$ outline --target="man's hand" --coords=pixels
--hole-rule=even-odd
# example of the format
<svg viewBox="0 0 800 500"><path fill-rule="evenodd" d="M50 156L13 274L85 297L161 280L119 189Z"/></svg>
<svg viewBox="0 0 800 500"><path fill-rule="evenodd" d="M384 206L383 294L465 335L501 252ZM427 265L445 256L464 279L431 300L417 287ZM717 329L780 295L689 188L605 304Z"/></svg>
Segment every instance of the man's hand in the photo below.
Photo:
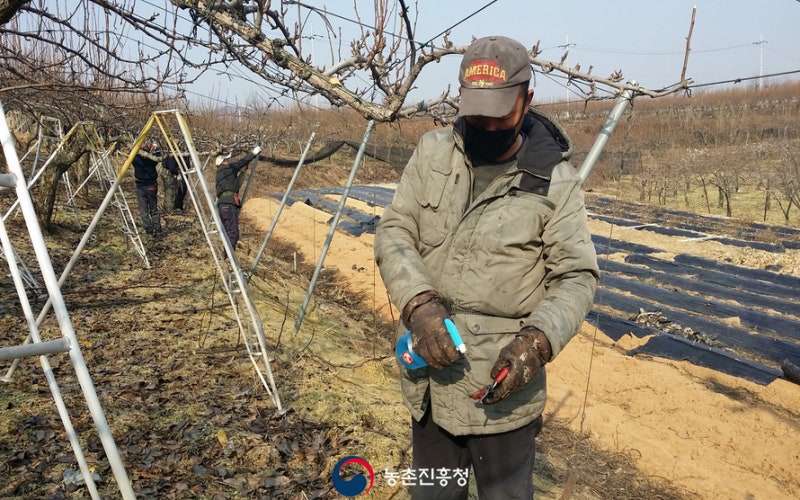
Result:
<svg viewBox="0 0 800 500"><path fill-rule="evenodd" d="M411 332L413 349L431 368L440 369L450 365L459 358L459 354L444 323L445 318L450 318L447 310L435 292L431 291L421 293L413 298L404 309L403 318Z"/></svg>
<svg viewBox="0 0 800 500"><path fill-rule="evenodd" d="M259 146L255 146L252 151L253 156L254 155L258 155L260 153L261 149L261 147Z"/></svg>
<svg viewBox="0 0 800 500"><path fill-rule="evenodd" d="M508 374L489 397L483 401L487 404L496 403L514 392L532 380L543 365L549 361L552 356L551 346L545 334L534 327L525 327L520 332L509 344L502 349L491 371L491 377L495 379L504 366L508 366L509 370Z"/></svg>

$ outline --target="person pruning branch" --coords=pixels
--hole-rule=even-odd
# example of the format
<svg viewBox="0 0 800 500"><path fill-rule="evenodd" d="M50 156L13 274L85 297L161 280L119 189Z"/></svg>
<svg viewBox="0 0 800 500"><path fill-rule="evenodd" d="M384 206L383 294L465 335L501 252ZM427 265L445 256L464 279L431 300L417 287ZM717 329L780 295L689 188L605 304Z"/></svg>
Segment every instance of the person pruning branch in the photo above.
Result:
<svg viewBox="0 0 800 500"><path fill-rule="evenodd" d="M239 227L239 214L241 207L241 202L239 192L244 174L252 161L256 159L261 150L260 146L255 146L252 151L239 160L231 162L230 160L232 153L218 155L214 162L217 168L215 180L218 212L226 234L231 244L232 249L235 250L240 236Z"/></svg>
<svg viewBox="0 0 800 500"><path fill-rule="evenodd" d="M412 371L401 366L401 391L412 418L412 469L428 478L411 487L412 499L468 499L468 484L436 480L438 471L472 468L480 499L532 499L534 446L546 400L545 365L553 360L578 331L592 305L599 275L596 255L588 227L581 180L569 160L573 147L560 125L530 106L534 92L528 87L532 75L529 53L521 43L498 35L475 40L465 51L459 70L460 107L454 126L426 133L419 142L377 227L373 250L383 280L402 317L398 335L410 329L414 350L429 366ZM467 348L463 355L457 351L443 322L448 317L454 322Z"/></svg>
<svg viewBox="0 0 800 500"><path fill-rule="evenodd" d="M143 227L148 235L155 238L159 238L163 235L161 223L161 217L158 207L158 176L157 167L161 160L161 149L158 143L151 139L147 139L136 153L132 162L134 173L138 205Z"/></svg>

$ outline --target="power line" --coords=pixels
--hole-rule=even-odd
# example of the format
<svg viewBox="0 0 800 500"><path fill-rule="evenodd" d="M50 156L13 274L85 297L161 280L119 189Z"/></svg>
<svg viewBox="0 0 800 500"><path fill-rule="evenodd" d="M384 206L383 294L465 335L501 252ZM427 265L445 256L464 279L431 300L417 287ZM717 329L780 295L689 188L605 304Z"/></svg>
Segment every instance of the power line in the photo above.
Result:
<svg viewBox="0 0 800 500"><path fill-rule="evenodd" d="M768 46L764 48L768 52L773 53L784 58L800 62L800 58L795 57L774 49L774 48Z"/></svg>
<svg viewBox="0 0 800 500"><path fill-rule="evenodd" d="M492 0L486 4L482 7L460 20L451 26L442 31L427 41L423 46L426 46L436 39L473 17L490 6L497 2L499 0Z"/></svg>
<svg viewBox="0 0 800 500"><path fill-rule="evenodd" d="M736 84L752 80L800 74L800 69L789 71L750 77L744 77L697 84L692 84L687 87L689 89L726 85L731 83ZM556 84L569 88L569 87L554 80L558 79L565 80L569 78L565 75L557 75L536 71L536 73L545 76ZM617 98L616 91L598 88L598 90L603 90L609 94L605 97L592 97L591 100L601 100ZM566 105L570 103L564 101L552 101L554 102L541 103L550 106ZM582 100L586 100L586 95L582 95L573 90L573 94L577 96ZM581 81L572 80L572 85L576 85L581 84ZM668 85L661 91L675 86L673 85Z"/></svg>
<svg viewBox="0 0 800 500"><path fill-rule="evenodd" d="M709 86L713 86L732 83L740 83L746 81L757 79L768 78L791 75L794 74L800 74L800 69L789 71L769 74L750 77L743 77L732 79L720 81L706 83L700 84L693 84L688 87L691 88L696 88Z"/></svg>
<svg viewBox="0 0 800 500"><path fill-rule="evenodd" d="M582 50L588 52L604 53L611 54L630 55L665 56L681 55L685 53L684 51L649 51L631 50L597 47L580 44L569 44L572 46L577 47ZM692 49L691 53L708 53L732 50L749 47L754 43L747 43L733 46L705 49ZM552 48L564 48L563 44Z"/></svg>

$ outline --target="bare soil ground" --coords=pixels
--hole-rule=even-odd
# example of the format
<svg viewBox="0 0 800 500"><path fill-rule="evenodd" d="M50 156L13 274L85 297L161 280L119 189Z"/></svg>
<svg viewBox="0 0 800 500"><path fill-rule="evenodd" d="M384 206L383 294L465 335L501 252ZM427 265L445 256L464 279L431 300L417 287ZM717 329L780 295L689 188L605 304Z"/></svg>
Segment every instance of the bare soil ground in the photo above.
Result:
<svg viewBox="0 0 800 500"><path fill-rule="evenodd" d="M371 235L352 237L338 231L333 238L307 314L298 333L292 327L328 231L329 215L297 202L285 209L250 286L274 352L273 369L286 414L279 416L253 372L194 214L166 215L167 237L147 243L153 266L146 270L118 233L112 216L97 228L97 238L84 253L63 292L91 374L136 493L143 498L340 498L331 485L333 465L343 456L358 455L369 461L377 473L372 498L408 498L404 487L386 482L383 471L399 471L410 465L409 417L400 399L391 342L397 315L390 305L373 261ZM780 379L765 387L687 363L625 355L639 340L630 336L616 342L586 323L580 333L548 368L549 396L544 429L538 440L536 482L541 498L743 498L788 499L800 496L800 387ZM12 382L0 384L0 495L4 498L86 498L86 489L64 483L64 471L77 467L39 365L31 359L22 362ZM688 244L682 239L624 230L593 221L593 232L662 249L665 257L681 251L759 268L776 261L798 275L799 251L777 255L707 241ZM265 168L263 181L244 206L239 258L246 267L252 261L276 212L277 200L266 195L284 188L291 171ZM50 358L88 457L102 479L102 493L110 499L119 494L66 357L56 354ZM2 287L0 327L2 346L20 342L27 331L12 287L6 278ZM65 216L47 238L53 264L60 271L81 234ZM302 178L298 186L336 184L347 175L343 167L314 181ZM389 171L356 181L391 181L398 173ZM52 317L42 333L51 339L59 335Z"/></svg>
<svg viewBox="0 0 800 500"><path fill-rule="evenodd" d="M667 491L680 496L708 498L795 498L800 492L800 424L800 387L781 379L765 387L684 362L627 356L625 352L644 341L629 336L616 343L588 324L548 368L550 387L543 441L552 427L565 427L575 434L566 442L556 444L567 449L551 449L545 444L546 453L581 462L580 448L584 438L608 454L626 457L647 479L668 484ZM776 263L787 269L799 270L800 255L796 250L778 255L732 247L713 242L699 242L688 245L683 239L614 228L610 224L593 221L592 232L661 249L661 258L687 253L757 268ZM372 238L367 233L357 238L337 234L325 259L326 266L336 267L351 287L375 301L375 310L389 320L398 317L387 301L385 291L372 263ZM304 204L296 204L284 211L276 230L299 246L305 255L318 255L324 241L326 219ZM541 485L543 498L560 498L565 487L572 488L586 477L604 473L593 469L598 464L587 463L567 468L572 476L565 484ZM270 220L276 209L276 203L263 199L253 201L247 216L250 221ZM594 493L603 498L618 498L623 493L608 491L599 486ZM360 210L380 210L361 206Z"/></svg>

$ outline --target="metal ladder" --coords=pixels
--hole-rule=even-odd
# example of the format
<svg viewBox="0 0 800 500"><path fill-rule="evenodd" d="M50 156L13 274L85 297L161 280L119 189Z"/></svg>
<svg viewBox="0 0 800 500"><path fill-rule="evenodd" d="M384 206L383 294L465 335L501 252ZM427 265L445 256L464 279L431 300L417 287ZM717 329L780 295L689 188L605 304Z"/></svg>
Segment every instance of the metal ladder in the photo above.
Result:
<svg viewBox="0 0 800 500"><path fill-rule="evenodd" d="M81 185L70 195L69 203L92 178L96 177L103 192L109 192L114 184L117 174L111 157L114 147L105 148L102 140L91 122L79 122L73 127L78 127L86 138L91 149L90 154L90 164L89 173ZM135 221L135 219L123 190L119 188L114 190L111 202L118 210L122 224L122 231L129 239L144 263L147 269L151 268L146 249Z"/></svg>
<svg viewBox="0 0 800 500"><path fill-rule="evenodd" d="M205 177L205 171L194 145L186 118L177 110L167 110L154 113L141 132L131 151L131 155L119 175L122 176L153 127L157 126L161 131L166 147L161 147L164 152L169 151L176 157L179 168L187 187L187 194L194 207L223 285L232 307L240 333L258 377L279 412L284 412L271 368L267 344L261 319L250 293L247 281L226 233L220 229L222 225L216 206L216 201ZM181 137L186 151L182 153L176 137ZM185 155L189 156L192 161L186 161Z"/></svg>
<svg viewBox="0 0 800 500"><path fill-rule="evenodd" d="M252 298L247 281L226 233L222 229L222 224L216 206L216 198L206 179L204 170L193 144L187 122L179 111L172 110L154 113L153 118L161 130L171 152L176 156L181 173L187 185L187 192L194 206L226 292L228 296L243 340L258 377L279 412L284 412L271 368L267 344L261 320ZM170 120L178 126L191 157L191 164L186 163L180 155L178 147L170 128ZM245 314L248 321L242 320Z"/></svg>
<svg viewBox="0 0 800 500"><path fill-rule="evenodd" d="M30 178L34 178L40 169L47 165L47 161L39 169L39 161L42 154L42 146L49 142L53 143L57 143L61 141L63 137L61 123L60 119L44 116L40 118L37 128L37 140L19 160L21 165L25 165L26 161L31 154L34 157L30 159L31 167Z"/></svg>
<svg viewBox="0 0 800 500"><path fill-rule="evenodd" d="M42 296L42 287L38 282L25 264L21 257L12 243L9 242L10 253L9 254L17 268L18 268L25 287L32 292L34 296ZM4 252L0 256L3 260L8 262L8 258ZM5 187L12 187L10 186L2 185Z"/></svg>
<svg viewBox="0 0 800 500"><path fill-rule="evenodd" d="M62 421L86 485L92 498L101 498L91 471L85 457L48 358L49 354L68 353L72 365L120 492L125 499L135 498L128 476L113 438L80 349L78 341L55 275L29 192L24 183L24 175L17 156L12 135L0 103L0 139L10 173L0 175L0 185L15 189L28 232L49 296L48 304L52 304L62 335L59 339L43 341L40 335L38 324L25 291L25 285L22 278L4 220L0 218L0 238L30 334L31 342L15 346L0 348L0 360L16 360L21 357L38 356Z"/></svg>
<svg viewBox="0 0 800 500"><path fill-rule="evenodd" d="M31 172L31 179L38 178L49 164L55 157L56 153L62 149L67 143L67 139L72 136L75 127L65 135L63 131L61 120L50 117L42 117L38 129L37 140L30 150L20 159L20 164L24 161L28 155L35 150ZM66 193L66 200L63 205L74 220L77 227L82 228L78 210L74 202L74 194L70 177L68 172L64 172L61 177ZM42 151L42 145L57 144L53 152L43 164L39 166L39 161Z"/></svg>
<svg viewBox="0 0 800 500"><path fill-rule="evenodd" d="M92 123L88 122L79 122L72 126L68 132L62 135L60 121L53 119L49 119L58 125L53 127L60 136L52 136L44 135L44 127L40 127L38 145L31 148L26 155L36 152L31 172L31 177L27 184L27 190L34 186L48 166L65 145L77 135L83 135L91 149L91 167L86 179L77 189L73 190L66 171L62 177L68 195L66 204L75 218L78 227L83 227L79 219L77 210L73 200L76 194L94 177L98 177L104 190L110 190L113 186L116 175L111 157L112 148L105 148L103 142ZM114 189L112 197L109 201L119 208L123 226L123 232L128 236L137 252L144 262L146 268L150 269L150 263L136 223L127 200L121 190ZM38 161L41 151L41 142L59 140L51 154L39 168ZM7 219L18 207L19 200L16 200L2 218ZM94 227L90 227L87 232L91 231Z"/></svg>
<svg viewBox="0 0 800 500"><path fill-rule="evenodd" d="M63 205L74 219L76 227L83 228L80 218L78 209L74 201L75 193L70 180L69 172L66 171L62 174L61 179L62 183L66 192L66 199Z"/></svg>
<svg viewBox="0 0 800 500"><path fill-rule="evenodd" d="M132 212L129 204L122 189L121 188L114 191L112 203L118 209L122 223L122 231L129 239L139 255L142 259L146 268L150 270L151 266L148 258L146 248L143 242ZM101 153L97 152L91 152L91 163L99 166L98 176L108 191L113 184L116 177L116 172L113 164L109 156L111 153L110 149Z"/></svg>
<svg viewBox="0 0 800 500"><path fill-rule="evenodd" d="M52 135L48 135L47 130L54 131L60 135L61 125L60 120L53 118L43 117L37 128L37 140L34 144L19 160L20 165L29 155L33 154L31 170L31 177L34 178L40 157L43 143L47 141L55 142L57 138ZM13 256L13 261L19 269L21 276L26 287L29 290L36 296L42 296L42 287L30 271L13 245L13 243L9 243L9 247ZM17 199L7 213L3 215L2 220L5 221L19 204ZM7 262L8 257L3 253L0 257ZM28 186L29 189L33 181ZM44 167L39 170L42 172Z"/></svg>

